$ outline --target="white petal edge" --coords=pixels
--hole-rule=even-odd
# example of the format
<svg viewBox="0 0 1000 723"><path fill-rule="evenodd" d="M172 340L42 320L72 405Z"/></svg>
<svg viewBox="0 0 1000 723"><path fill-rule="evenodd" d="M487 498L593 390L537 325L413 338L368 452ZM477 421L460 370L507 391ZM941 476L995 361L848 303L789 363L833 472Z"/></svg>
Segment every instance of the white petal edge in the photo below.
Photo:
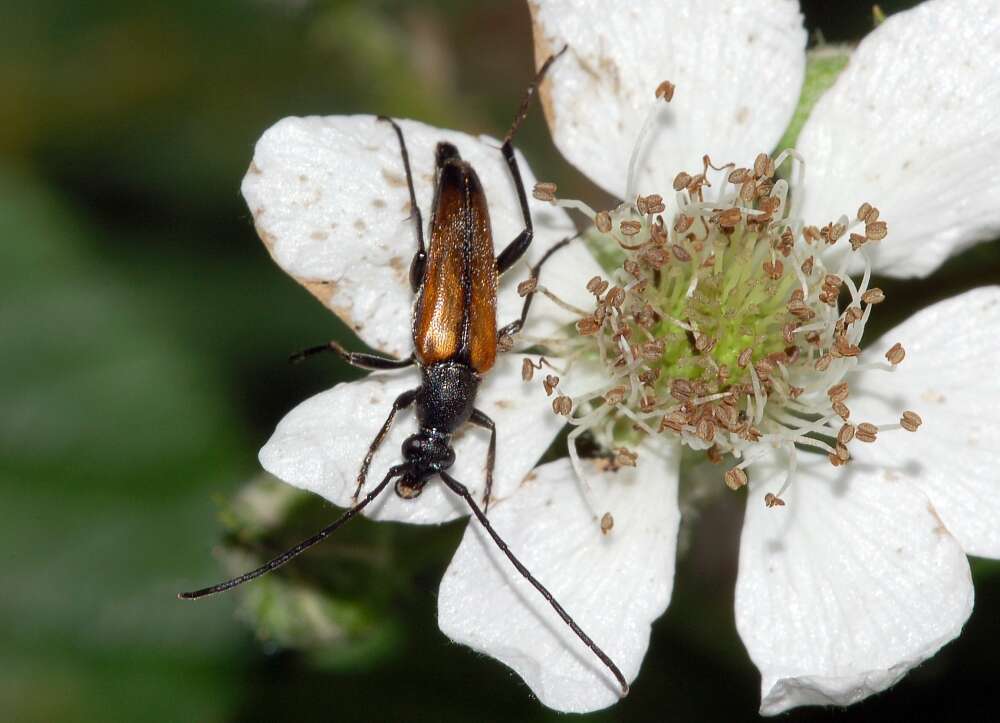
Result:
<svg viewBox="0 0 1000 723"><path fill-rule="evenodd" d="M409 371L373 374L361 380L340 384L303 402L285 416L258 455L263 468L287 483L313 492L342 507L350 506L359 468L371 442L389 414L394 399L404 391L419 386L419 371ZM499 357L497 365L481 385L475 406L493 419L497 428L497 457L493 497L500 496L515 488L536 463L565 422L554 414L541 388L521 382L520 374L521 355L510 354ZM464 502L434 479L417 499L401 499L389 488L363 511L370 518L424 524L442 523L469 514ZM452 438L457 460L449 472L473 491L477 500L482 496L489 431L467 424ZM371 465L365 490L370 490L382 479L392 465L402 462L400 448L404 439L418 429L412 407L400 413Z"/></svg>
<svg viewBox="0 0 1000 723"><path fill-rule="evenodd" d="M800 455L799 470L790 489L783 496L787 506L767 509L763 502L764 492L777 492L784 478L780 464L764 463L751 467L751 483L741 545L735 604L737 630L762 676L760 713L771 716L800 705L848 705L887 688L958 635L973 606L973 588L967 557L937 516L923 492L906 481L887 481L878 471L853 462L836 470L820 455Z"/></svg>
<svg viewBox="0 0 1000 723"><path fill-rule="evenodd" d="M536 65L568 43L569 49L552 67L541 93L553 139L564 156L595 183L622 200L626 194L629 159L661 82L668 79L677 86L672 103L661 105L658 118L645 143L637 193L670 195L672 180L679 171L701 172L703 154L709 154L716 165L732 161L748 166L758 152L771 150L780 138L795 108L804 77L806 32L795 0L690 0L619 3L613 7L600 0L529 0L534 26Z"/></svg>
<svg viewBox="0 0 1000 723"><path fill-rule="evenodd" d="M551 592L586 633L610 656L630 682L635 678L648 646L651 623L665 611L671 597L680 512L677 504L678 454L673 448L659 453L640 447L638 467L592 475L594 511L585 502L570 464L564 459L539 467L507 498L500 500L490 512L491 521L514 553ZM439 596L439 625L449 638L504 662L522 677L543 704L560 711L584 712L603 708L618 702L621 690L610 672L559 618L534 588L522 579L473 519L442 581ZM605 510L613 514L614 526L606 535L601 532L599 520Z"/></svg>
<svg viewBox="0 0 1000 723"><path fill-rule="evenodd" d="M1000 127L996 122L996 110L1000 105L1000 5L992 0L930 0L913 9L891 16L862 41L841 76L817 103L801 133L797 146L806 161L806 188L802 213L807 223L822 225L845 214L852 218L863 201L877 206L888 225L889 236L869 250L876 273L902 278L926 276L950 256L1000 233L1000 178L993 170L1000 161Z"/></svg>
<svg viewBox="0 0 1000 723"><path fill-rule="evenodd" d="M857 461L879 466L882 476L918 486L927 494L944 523L969 554L1000 559L1000 429L996 422L996 411L1000 403L1000 380L996 365L1000 355L1000 286L990 286L973 290L928 307L890 331L864 352L865 358L884 362L883 353L897 341L906 349L906 358L891 374L867 371L855 382L848 402L854 419L880 424L897 423L903 409L916 411L924 422L915 434L900 430L881 432L874 444L852 443L851 450Z"/></svg>
<svg viewBox="0 0 1000 723"><path fill-rule="evenodd" d="M409 283L409 268L417 244L398 141L390 126L372 116L286 117L266 131L256 145L253 161L241 187L259 234L277 264L338 315L371 347L401 357L411 352L410 321L413 296ZM398 120L406 140L418 202L424 217L425 244L433 196L435 147L440 140L453 143L478 172L487 196L497 254L522 231L524 225L514 186L496 140L433 127L414 121ZM516 294L516 284L528 276L525 264L533 263L553 244L576 231L566 212L530 198L535 179L523 156L518 154L519 166L527 191L535 228L534 240L520 265L505 276L499 290L498 323L502 325L518 316L522 301ZM543 269L543 282L571 303L584 303L589 297L580 280L601 271L580 243L574 243ZM566 312L540 299L525 331L540 337L568 319Z"/></svg>

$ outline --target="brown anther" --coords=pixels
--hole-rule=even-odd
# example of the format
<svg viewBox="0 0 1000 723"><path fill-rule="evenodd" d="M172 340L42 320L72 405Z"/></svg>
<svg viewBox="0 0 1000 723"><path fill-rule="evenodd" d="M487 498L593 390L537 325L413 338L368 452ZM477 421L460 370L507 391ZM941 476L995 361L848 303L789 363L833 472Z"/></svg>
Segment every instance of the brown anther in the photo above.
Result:
<svg viewBox="0 0 1000 723"><path fill-rule="evenodd" d="M797 288L790 294L789 301L792 302L799 302L804 301L805 296L803 291L801 288Z"/></svg>
<svg viewBox="0 0 1000 723"><path fill-rule="evenodd" d="M718 222L720 226L732 227L736 226L742 218L742 213L739 208L728 208L720 213L718 217Z"/></svg>
<svg viewBox="0 0 1000 723"><path fill-rule="evenodd" d="M623 235L631 237L639 233L642 229L642 225L640 222L632 220L624 220L620 222L619 227Z"/></svg>
<svg viewBox="0 0 1000 723"><path fill-rule="evenodd" d="M680 233L685 233L693 224L694 218L680 212L675 219L673 227L674 231Z"/></svg>
<svg viewBox="0 0 1000 723"><path fill-rule="evenodd" d="M696 435L702 440L707 443L713 442L716 434L716 425L711 420L703 418L699 422L696 427Z"/></svg>
<svg viewBox="0 0 1000 723"><path fill-rule="evenodd" d="M882 221L876 221L865 225L865 235L868 240L876 241L883 239L887 236L887 224Z"/></svg>
<svg viewBox="0 0 1000 723"><path fill-rule="evenodd" d="M572 401L570 397L564 395L560 395L553 400L552 405L552 409L556 414L564 416L569 416L572 411Z"/></svg>
<svg viewBox="0 0 1000 723"><path fill-rule="evenodd" d="M579 334L583 336L590 336L599 332L602 325L595 317L586 317L577 321L575 326Z"/></svg>
<svg viewBox="0 0 1000 723"><path fill-rule="evenodd" d="M907 410L903 412L902 416L900 420L900 425L907 431L915 433L922 423L921 417L915 412Z"/></svg>
<svg viewBox="0 0 1000 723"><path fill-rule="evenodd" d="M748 347L742 350L737 360L737 365L741 368L746 368L750 362L752 357L752 348Z"/></svg>
<svg viewBox="0 0 1000 723"><path fill-rule="evenodd" d="M753 367L762 381L766 381L770 379L770 377L774 370L774 364L768 359L760 359ZM779 352L780 356L784 358L783 352Z"/></svg>
<svg viewBox="0 0 1000 723"><path fill-rule="evenodd" d="M834 274L826 274L823 279L822 285L830 287L834 289L838 289L843 284L843 280L841 277Z"/></svg>
<svg viewBox="0 0 1000 723"><path fill-rule="evenodd" d="M691 260L691 256L683 247L678 244L673 244L671 247L671 251L675 258L679 261L684 262L688 262Z"/></svg>
<svg viewBox="0 0 1000 723"><path fill-rule="evenodd" d="M837 336L834 341L834 345L831 351L835 356L846 357L855 357L859 355L861 351L860 347L849 342L845 336Z"/></svg>
<svg viewBox="0 0 1000 723"><path fill-rule="evenodd" d="M710 353L717 343L717 339L701 333L700 332L695 334L695 349L700 353Z"/></svg>
<svg viewBox="0 0 1000 723"><path fill-rule="evenodd" d="M880 288L874 287L867 290L861 297L863 302L870 304L878 304L883 302L886 297L883 291Z"/></svg>
<svg viewBox="0 0 1000 723"><path fill-rule="evenodd" d="M782 334L784 341L788 344L792 344L794 341L794 334L799 325L797 322L791 321L785 324L782 328Z"/></svg>
<svg viewBox="0 0 1000 723"><path fill-rule="evenodd" d="M804 387L790 385L788 388L788 392L789 396L793 399L797 399L805 391Z"/></svg>
<svg viewBox="0 0 1000 723"><path fill-rule="evenodd" d="M873 208L871 204L865 201L859 208L856 215L857 220L861 221L865 220L868 214Z"/></svg>
<svg viewBox="0 0 1000 723"><path fill-rule="evenodd" d="M815 226L807 226L802 229L803 238L809 243L813 243L821 238L821 231Z"/></svg>
<svg viewBox="0 0 1000 723"><path fill-rule="evenodd" d="M619 385L609 390L604 394L604 398L607 403L612 405L621 403L624 399L628 390L624 385Z"/></svg>
<svg viewBox="0 0 1000 723"><path fill-rule="evenodd" d="M740 185L752 177L748 168L735 168L728 176L728 181L736 185Z"/></svg>
<svg viewBox="0 0 1000 723"><path fill-rule="evenodd" d="M846 446L842 444L838 444L835 449L836 449L836 455L842 463L848 462L851 458L850 453Z"/></svg>
<svg viewBox="0 0 1000 723"><path fill-rule="evenodd" d="M523 382L528 382L532 380L535 368L536 368L530 359L526 357L522 362L522 367L521 374Z"/></svg>
<svg viewBox="0 0 1000 723"><path fill-rule="evenodd" d="M543 381L543 387L545 390L547 396L551 396L552 392L556 389L559 383L559 377L552 375L547 375Z"/></svg>
<svg viewBox="0 0 1000 723"><path fill-rule="evenodd" d="M865 244L868 240L865 236L855 233L850 233L849 241L853 251L857 251L861 246Z"/></svg>
<svg viewBox="0 0 1000 723"><path fill-rule="evenodd" d="M858 321L864 316L864 312L857 306L849 306L844 312L842 317L845 323L849 325Z"/></svg>
<svg viewBox="0 0 1000 723"><path fill-rule="evenodd" d="M753 166L754 174L757 178L768 177L772 176L774 172L774 166L773 161L767 153L761 153L756 156Z"/></svg>
<svg viewBox="0 0 1000 723"><path fill-rule="evenodd" d="M614 519L611 513L607 512L602 515L600 522L600 529L603 534L608 534L612 529L614 525Z"/></svg>
<svg viewBox="0 0 1000 723"><path fill-rule="evenodd" d="M724 364L719 366L717 373L717 377L720 384L726 384L730 376L730 370L728 366Z"/></svg>
<svg viewBox="0 0 1000 723"><path fill-rule="evenodd" d="M880 213L878 208L872 207L865 216L862 220L867 223L872 223L876 222L879 218Z"/></svg>
<svg viewBox="0 0 1000 723"><path fill-rule="evenodd" d="M595 225L600 232L607 234L612 230L612 220L610 214L606 211L599 211L595 217Z"/></svg>
<svg viewBox="0 0 1000 723"><path fill-rule="evenodd" d="M722 452L717 444L714 444L706 450L706 455L709 461L713 464L721 464L722 460Z"/></svg>
<svg viewBox="0 0 1000 723"><path fill-rule="evenodd" d="M737 467L733 467L726 472L724 476L724 480L727 487L732 490L735 491L747 485L749 480L746 472L742 469Z"/></svg>
<svg viewBox="0 0 1000 723"><path fill-rule="evenodd" d="M854 425L848 423L844 423L838 432L836 440L837 439L838 444L845 445L849 443L855 437L855 429Z"/></svg>
<svg viewBox="0 0 1000 723"><path fill-rule="evenodd" d="M801 265L801 270L805 276L810 276L813 271L815 261L813 256L809 256Z"/></svg>
<svg viewBox="0 0 1000 723"><path fill-rule="evenodd" d="M642 344L639 348L641 357L647 361L659 361L664 355L665 345L663 340L654 340Z"/></svg>
<svg viewBox="0 0 1000 723"><path fill-rule="evenodd" d="M750 203L753 201L756 191L756 184L752 179L748 179L741 185L739 195L741 200L745 203Z"/></svg>
<svg viewBox="0 0 1000 723"><path fill-rule="evenodd" d="M624 466L635 467L637 462L638 454L624 447L615 448L615 463L619 466Z"/></svg>
<svg viewBox="0 0 1000 723"><path fill-rule="evenodd" d="M682 171L676 175L673 181L673 189L676 191L680 191L688 187L692 179L691 175Z"/></svg>
<svg viewBox="0 0 1000 723"><path fill-rule="evenodd" d="M667 264L669 260L669 253L662 248L654 247L646 247L641 253L642 259L656 270L660 269Z"/></svg>
<svg viewBox="0 0 1000 723"><path fill-rule="evenodd" d="M620 309L625 299L625 290L619 286L615 286L610 288L610 289L605 296L604 301L609 307Z"/></svg>
<svg viewBox="0 0 1000 723"><path fill-rule="evenodd" d="M607 289L610 284L599 276L594 276L587 283L586 288L589 292L597 296L601 296Z"/></svg>
<svg viewBox="0 0 1000 723"><path fill-rule="evenodd" d="M640 194L636 199L635 208L637 212L641 215L646 215L647 211L647 207L646 198Z"/></svg>
<svg viewBox="0 0 1000 723"><path fill-rule="evenodd" d="M856 426L856 437L860 442L871 443L875 442L878 431L878 427L870 423L864 422Z"/></svg>
<svg viewBox="0 0 1000 723"><path fill-rule="evenodd" d="M768 508L772 508L776 507L785 506L785 502L781 498L777 496L772 493L766 493L764 500L765 506Z"/></svg>
<svg viewBox="0 0 1000 723"><path fill-rule="evenodd" d="M782 277L784 270L783 263L777 259L773 262L769 261L763 262L763 270L768 277L774 280L778 280Z"/></svg>
<svg viewBox="0 0 1000 723"><path fill-rule="evenodd" d="M850 415L850 411L848 407L842 402L833 402L832 407L834 412L845 421L849 420Z"/></svg>
<svg viewBox="0 0 1000 723"><path fill-rule="evenodd" d="M886 352L885 357L894 367L899 364L905 359L905 350L901 344L897 342Z"/></svg>
<svg viewBox="0 0 1000 723"><path fill-rule="evenodd" d="M821 334L817 331L810 331L805 336L806 342L812 345L816 346L820 346L821 342Z"/></svg>
<svg viewBox="0 0 1000 723"><path fill-rule="evenodd" d="M781 199L776 196L769 196L760 200L758 207L768 215L774 214L781 206Z"/></svg>
<svg viewBox="0 0 1000 723"><path fill-rule="evenodd" d="M646 213L651 214L658 214L664 212L666 208L663 202L662 196L656 194L652 194L645 197L644 200L646 208Z"/></svg>
<svg viewBox="0 0 1000 723"><path fill-rule="evenodd" d="M557 187L555 183L547 182L539 182L535 184L532 194L534 198L541 201L550 202L555 201L555 194L557 190Z"/></svg>
<svg viewBox="0 0 1000 723"><path fill-rule="evenodd" d="M671 396L680 401L684 401L691 398L693 392L693 388L690 381L683 379L674 379L670 385L670 392Z"/></svg>
<svg viewBox="0 0 1000 723"><path fill-rule="evenodd" d="M838 295L836 291L832 291L826 286L824 290L819 293L817 298L820 302L831 306L835 306L837 301Z"/></svg>
<svg viewBox="0 0 1000 723"><path fill-rule="evenodd" d="M529 278L519 283L517 287L517 292L519 296L523 298L529 294L533 293L537 290L538 282L538 278Z"/></svg>
<svg viewBox="0 0 1000 723"><path fill-rule="evenodd" d="M662 432L668 429L677 433L683 432L686 416L681 412L675 411L663 417L659 425L659 431Z"/></svg>
<svg viewBox="0 0 1000 723"><path fill-rule="evenodd" d="M672 99L676 88L675 84L667 80L663 80L657 87L655 93L655 97L663 100L669 103Z"/></svg>
<svg viewBox="0 0 1000 723"><path fill-rule="evenodd" d="M832 402L841 402L847 399L849 395L849 386L847 382L842 382L829 388L827 393Z"/></svg>
<svg viewBox="0 0 1000 723"><path fill-rule="evenodd" d="M838 224L831 224L828 243L833 244L843 236L847 229L846 225L837 223Z"/></svg>
<svg viewBox="0 0 1000 723"><path fill-rule="evenodd" d="M835 452L827 455L827 459L833 467L838 467L843 465L844 463Z"/></svg>
<svg viewBox="0 0 1000 723"><path fill-rule="evenodd" d="M631 259L626 259L623 263L623 269L628 273L637 279L642 277L642 272L639 263Z"/></svg>
<svg viewBox="0 0 1000 723"><path fill-rule="evenodd" d="M817 371L825 371L830 365L833 359L831 354L827 353L818 358L814 366Z"/></svg>

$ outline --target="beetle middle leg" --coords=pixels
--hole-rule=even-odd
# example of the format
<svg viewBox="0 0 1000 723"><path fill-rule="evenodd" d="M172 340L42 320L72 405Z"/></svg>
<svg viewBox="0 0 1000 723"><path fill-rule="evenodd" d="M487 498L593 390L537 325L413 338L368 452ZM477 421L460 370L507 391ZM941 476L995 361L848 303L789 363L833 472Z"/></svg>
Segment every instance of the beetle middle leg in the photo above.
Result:
<svg viewBox="0 0 1000 723"><path fill-rule="evenodd" d="M498 340L513 336L521 331L525 322L536 291L532 289L525 297L520 316L518 319L502 327L498 332ZM536 285L539 278L541 268L550 257L558 251L580 236L579 232L573 236L565 238L553 245L531 269L530 278Z"/></svg>
<svg viewBox="0 0 1000 723"><path fill-rule="evenodd" d="M487 456L485 488L483 498L483 504L484 512L488 512L491 496L496 454L496 441L497 435L495 423L489 416L477 409L474 409L469 421L474 424L490 431L490 441Z"/></svg>
<svg viewBox="0 0 1000 723"><path fill-rule="evenodd" d="M348 351L336 341L331 340L325 344L305 349L290 356L288 360L292 363L298 363L313 355L326 352L333 352L350 365L358 368L370 370L389 370L405 368L414 364L416 360L412 354L404 359L397 359L380 355Z"/></svg>
<svg viewBox="0 0 1000 723"><path fill-rule="evenodd" d="M397 397L393 403L392 408L386 420L367 451L358 475L356 489L352 497L352 504L357 504L358 499L365 482L368 470L375 454L387 435L398 411L408 408L416 399L418 388L405 391Z"/></svg>

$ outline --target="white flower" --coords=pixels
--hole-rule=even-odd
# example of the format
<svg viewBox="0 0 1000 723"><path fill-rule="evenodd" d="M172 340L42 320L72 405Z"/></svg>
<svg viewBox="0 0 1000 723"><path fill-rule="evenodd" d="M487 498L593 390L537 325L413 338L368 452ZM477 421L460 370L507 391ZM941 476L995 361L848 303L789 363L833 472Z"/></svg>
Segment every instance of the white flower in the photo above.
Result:
<svg viewBox="0 0 1000 723"><path fill-rule="evenodd" d="M762 714L774 714L802 704L849 704L888 687L958 634L971 611L973 594L966 554L1000 557L1000 503L996 459L1000 437L988 414L1000 400L1000 381L992 368L1000 347L1000 288L988 286L927 308L863 351L856 368L849 349L822 374L803 372L785 386L803 385L800 399L811 403L831 442L837 392L822 400L840 379L849 380L851 421L876 422L877 431L857 426L844 434L877 435L877 444L854 440L849 465L833 467L824 456L772 454L783 433L772 412L751 478L736 594L737 628L762 676ZM861 43L845 71L816 106L799 139L798 152L806 162L806 186L792 190L793 218L836 223L857 210L871 222L861 254L877 273L890 276L926 276L950 255L1000 232L1000 181L992 170L1000 157L1000 133L992 117L1000 99L1000 11L994 3L936 0L890 18ZM567 0L532 4L538 58L567 42L572 50L552 71L545 106L556 143L566 157L602 187L632 204L635 193L672 195L677 171L701 172L703 156L752 168L756 152L773 147L791 114L803 75L805 38L795 2L635 3L610 11L601 3ZM579 460L580 482L566 459L543 467L493 510L495 524L630 678L636 674L648 643L649 625L669 604L678 521L679 445L661 433L639 442L637 466L610 473ZM501 659L521 674L544 703L563 710L582 711L608 706L617 699L613 682L509 573L475 527L470 526L441 586L441 627L448 635ZM849 327L849 346L858 345L874 293L861 303L868 276L856 283L844 279L864 317ZM678 87L673 102L651 111L652 90L667 78ZM578 412L599 414L605 405L568 392ZM642 423L641 405L621 404L618 418ZM892 231L875 245L884 230L863 202L877 203ZM916 407L926 422L916 434L886 428L915 425L920 418L900 414ZM724 449L750 456L754 447L728 435ZM629 437L628 425L598 429L603 440ZM834 270L849 260L833 253L814 260ZM614 234L631 213L625 206L610 215ZM611 511L615 526L603 535L595 520ZM648 215L635 231L637 244L650 236ZM899 360L899 341L907 358L892 374L878 369ZM763 493L779 495L785 506L767 509ZM605 381L581 389L608 393L612 383ZM820 316L821 329L833 335L835 320ZM611 280L627 288L625 274ZM684 439L695 446L694 429Z"/></svg>
<svg viewBox="0 0 1000 723"><path fill-rule="evenodd" d="M857 371L838 358L835 372L849 376L852 419L885 422L918 407L925 423L918 433L882 433L875 445L853 444L851 464L834 468L823 455L798 454L794 481L781 493L790 471L785 455L753 464L737 581L736 625L763 677L761 712L769 714L807 703L850 703L887 687L957 634L972 608L972 587L965 553L1000 557L1000 512L995 459L1000 436L986 421L1000 394L992 363L1000 345L1000 288L966 293L919 313L862 353L862 362L875 362L898 340L908 355L897 373ZM774 147L793 111L805 68L805 37L796 3L787 1L635 3L613 11L592 0L533 3L538 60L568 42L571 50L553 67L544 100L556 144L567 158L605 189L629 201L633 191L667 195L679 170L702 170L702 156L751 167L758 151ZM999 101L1000 11L988 2L934 0L888 20L864 40L834 87L820 100L800 137L798 150L807 162L808 191L793 197L797 217L827 223L871 200L892 228L870 258L876 273L901 276L926 275L946 257L1000 231L1000 182L991 169L1000 152L993 112ZM559 460L530 471L562 425L533 386L520 383L520 356L503 355L481 389L477 404L498 423L498 463L490 518L512 548L625 673L634 680L648 645L650 625L670 603L679 520L680 445L661 433L632 444L637 466L617 469L592 462ZM284 119L259 141L243 190L259 232L278 264L345 320L369 346L399 356L410 351L408 265L415 243L398 149L390 128L369 116ZM440 586L439 623L445 634L507 663L549 707L570 711L594 710L615 703L619 692L613 678L472 524ZM261 453L261 464L275 475L343 506L349 504L358 465L398 393L419 383L414 370L342 384L301 404L284 419ZM483 177L498 248L521 229L513 190L495 142L404 121L420 207L430 207L434 144L451 140ZM376 518L435 524L466 514L461 501L433 483L417 501L386 494L365 512ZM603 271L581 247L572 245L543 270L543 285L573 307L595 304L584 283ZM456 438L456 478L481 491L487 436L471 428ZM563 210L532 201L537 232L528 262L573 228ZM538 302L523 338L544 338L575 318L555 305ZM399 457L399 444L415 427L409 415L401 417L376 458L369 478L378 479ZM607 383L580 364L559 383L560 393L576 398ZM500 323L517 313L516 270L500 286ZM666 78L677 84L677 98L651 112L652 92ZM826 378L810 377L804 396L826 393ZM763 493L781 494L785 507L765 509ZM594 514L613 510L602 531ZM748 455L756 448L735 445L725 450Z"/></svg>

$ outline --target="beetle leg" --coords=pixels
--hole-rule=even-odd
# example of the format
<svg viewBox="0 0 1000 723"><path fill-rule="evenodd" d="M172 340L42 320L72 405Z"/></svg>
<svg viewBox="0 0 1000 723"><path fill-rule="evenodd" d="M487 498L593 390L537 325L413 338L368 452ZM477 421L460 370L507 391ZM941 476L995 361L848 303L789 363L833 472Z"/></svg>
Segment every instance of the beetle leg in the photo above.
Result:
<svg viewBox="0 0 1000 723"><path fill-rule="evenodd" d="M405 368L415 363L415 359L413 355L403 359L395 359L379 355L347 351L337 342L332 340L326 344L305 349L290 356L288 360L292 363L299 363L309 356L330 351L335 353L346 362L352 366L370 370L388 370Z"/></svg>
<svg viewBox="0 0 1000 723"><path fill-rule="evenodd" d="M357 504L358 499L365 482L368 470L375 454L387 435L398 411L409 407L416 398L419 388L405 391L396 398L386 420L367 451L358 475L356 489L352 499L352 504Z"/></svg>
<svg viewBox="0 0 1000 723"><path fill-rule="evenodd" d="M426 261L426 253L424 240L422 215L416 199L409 157L403 134L397 123L392 119L386 116L378 116L378 120L388 122L392 127L398 139L410 198L411 216L414 220L418 244L418 248L411 263L410 274L411 288L415 293L418 289L423 277L424 268Z"/></svg>
<svg viewBox="0 0 1000 723"><path fill-rule="evenodd" d="M470 422L478 426L490 430L490 441L487 455L486 474L486 481L483 499L483 504L484 512L488 512L491 496L496 453L496 439L497 435L494 421L484 413L477 409L474 409L470 418Z"/></svg>
<svg viewBox="0 0 1000 723"><path fill-rule="evenodd" d="M527 317L535 292L533 290L526 294L519 319L504 326L498 332L498 340L515 335L522 329ZM565 238L550 247L543 256L531 269L530 279L537 283L542 265L555 253L580 236L580 232L573 236Z"/></svg>

